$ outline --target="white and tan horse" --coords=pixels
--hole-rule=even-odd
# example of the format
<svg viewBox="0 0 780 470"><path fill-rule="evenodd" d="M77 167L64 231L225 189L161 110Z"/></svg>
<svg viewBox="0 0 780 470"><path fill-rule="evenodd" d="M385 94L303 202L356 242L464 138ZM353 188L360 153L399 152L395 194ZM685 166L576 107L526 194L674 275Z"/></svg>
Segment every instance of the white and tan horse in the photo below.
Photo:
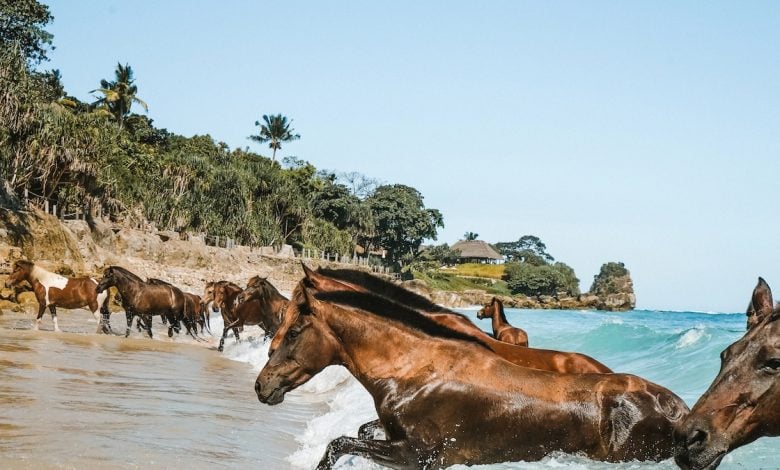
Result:
<svg viewBox="0 0 780 470"><path fill-rule="evenodd" d="M108 292L96 293L97 281L88 277L69 278L46 270L29 261L20 260L15 263L14 269L4 285L8 287L26 280L32 287L39 304L39 309L35 324L32 326L35 330L39 329L42 317L47 307L49 308L53 319L55 331L60 331L57 318L56 307L71 309L87 307L93 314L97 322L97 333L109 331L108 320L109 313L107 304L108 298Z"/></svg>

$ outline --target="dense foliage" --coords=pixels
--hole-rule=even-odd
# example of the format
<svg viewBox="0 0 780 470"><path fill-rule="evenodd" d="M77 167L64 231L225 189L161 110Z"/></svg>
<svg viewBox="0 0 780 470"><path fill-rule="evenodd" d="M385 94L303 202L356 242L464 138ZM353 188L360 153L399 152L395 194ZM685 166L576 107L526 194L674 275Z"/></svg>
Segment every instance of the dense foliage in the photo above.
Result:
<svg viewBox="0 0 780 470"><path fill-rule="evenodd" d="M594 280L590 290L593 294L604 295L614 294L622 292L633 292L630 279L630 274L628 270L622 262L609 262L602 265L598 274L594 276Z"/></svg>
<svg viewBox="0 0 780 470"><path fill-rule="evenodd" d="M515 242L502 242L495 245L499 252L505 255L509 261L506 264L503 278L513 294L521 294L529 296L566 294L579 295L579 280L571 267L561 262L553 262L554 258L546 251L546 246L538 237L531 235L525 235Z"/></svg>
<svg viewBox="0 0 780 470"><path fill-rule="evenodd" d="M404 256L417 251L424 238L435 238L437 228L443 226L441 213L424 207L422 195L413 188L400 185L378 186L375 181L357 173L338 175L318 170L310 163L296 159L286 159L283 164L247 150L231 148L207 135L185 137L156 127L150 118L130 112L134 102L144 108L131 66L119 64L112 80L96 78L95 103L85 103L65 93L58 73L36 71L32 66L44 59L52 37L42 29L52 19L46 7L32 0L8 2L0 0L0 177L5 195L20 197L27 190L36 197L57 205L60 213L69 213L78 208L99 209L114 222L130 224L152 223L159 229L184 230L234 238L238 244L275 245L286 244L346 255L354 254L355 246L388 250L387 262L400 265ZM257 141L267 141L274 152L285 142L299 138L285 116L265 116Z"/></svg>

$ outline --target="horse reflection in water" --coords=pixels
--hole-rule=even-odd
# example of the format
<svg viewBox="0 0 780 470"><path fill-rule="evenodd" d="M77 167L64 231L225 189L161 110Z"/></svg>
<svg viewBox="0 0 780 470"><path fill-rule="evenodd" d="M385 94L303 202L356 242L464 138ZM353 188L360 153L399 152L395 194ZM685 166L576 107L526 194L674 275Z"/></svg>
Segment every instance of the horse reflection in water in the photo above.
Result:
<svg viewBox="0 0 780 470"><path fill-rule="evenodd" d="M715 469L728 452L750 443L763 436L780 436L780 308L774 307L770 286L760 277L747 311L747 331L745 335L722 352L720 371L709 388L694 406L692 411L674 434L678 445L675 460L682 469Z"/></svg>
<svg viewBox="0 0 780 470"><path fill-rule="evenodd" d="M563 374L519 367L497 356L485 341L441 325L419 312L367 292L319 292L310 288L314 285L307 277L297 285L281 326L271 344L269 361L257 377L255 388L259 401L272 405L283 402L285 393L301 385L329 365L343 364L371 394L388 440L342 437L330 443L318 469L331 468L342 454L360 455L392 468L426 468L540 459L554 451L582 454L603 461L662 460L672 456L672 428L688 411L683 401L666 389L635 376L620 374Z"/></svg>

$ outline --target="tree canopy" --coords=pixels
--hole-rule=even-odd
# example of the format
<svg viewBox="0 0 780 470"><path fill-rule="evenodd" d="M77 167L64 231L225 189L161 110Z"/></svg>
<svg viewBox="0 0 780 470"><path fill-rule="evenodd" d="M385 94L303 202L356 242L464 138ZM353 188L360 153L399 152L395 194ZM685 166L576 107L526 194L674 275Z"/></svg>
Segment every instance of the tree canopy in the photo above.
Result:
<svg viewBox="0 0 780 470"><path fill-rule="evenodd" d="M571 296L580 294L579 280L571 267L561 262L553 263L554 259L547 251L547 247L538 237L531 235L525 235L515 242L502 242L495 245L499 252L507 256L508 260L505 270L504 278L512 293L530 296L547 295L555 295L559 292L564 292Z"/></svg>
<svg viewBox="0 0 780 470"><path fill-rule="evenodd" d="M387 252L390 262L398 266L402 266L416 255L424 239L436 239L437 227L444 227L442 214L437 209L429 209L424 206L422 195L416 189L400 184L379 186L375 191L366 201L373 215L376 233L369 241L372 246L384 248Z"/></svg>
<svg viewBox="0 0 780 470"><path fill-rule="evenodd" d="M53 35L43 29L53 18L47 6L34 0L0 0L0 44L3 49L9 49L15 43L20 47L22 56L32 63L37 64L48 59L47 53L52 44Z"/></svg>
<svg viewBox="0 0 780 470"><path fill-rule="evenodd" d="M260 127L258 135L252 135L248 137L252 140L261 143L269 142L269 146L272 150L272 160L275 161L275 157L276 151L280 149L283 142L289 142L300 139L300 134L293 134L292 123L292 119L288 122L287 117L280 114L275 115L262 115L263 123L256 121L255 125Z"/></svg>

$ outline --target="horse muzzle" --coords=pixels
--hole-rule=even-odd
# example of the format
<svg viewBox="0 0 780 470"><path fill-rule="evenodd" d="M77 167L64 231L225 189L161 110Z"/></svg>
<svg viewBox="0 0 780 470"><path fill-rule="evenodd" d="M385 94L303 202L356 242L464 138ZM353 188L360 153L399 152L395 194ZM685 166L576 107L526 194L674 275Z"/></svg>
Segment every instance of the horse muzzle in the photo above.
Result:
<svg viewBox="0 0 780 470"><path fill-rule="evenodd" d="M720 439L715 436L706 422L694 419L685 421L681 427L675 430L673 436L675 448L674 455L676 464L683 470L713 470L717 468L728 451L728 445Z"/></svg>
<svg viewBox="0 0 780 470"><path fill-rule="evenodd" d="M273 406L283 402L285 394L290 388L280 385L273 387L267 386L263 387L259 380L255 382L255 390L259 401L262 403Z"/></svg>

